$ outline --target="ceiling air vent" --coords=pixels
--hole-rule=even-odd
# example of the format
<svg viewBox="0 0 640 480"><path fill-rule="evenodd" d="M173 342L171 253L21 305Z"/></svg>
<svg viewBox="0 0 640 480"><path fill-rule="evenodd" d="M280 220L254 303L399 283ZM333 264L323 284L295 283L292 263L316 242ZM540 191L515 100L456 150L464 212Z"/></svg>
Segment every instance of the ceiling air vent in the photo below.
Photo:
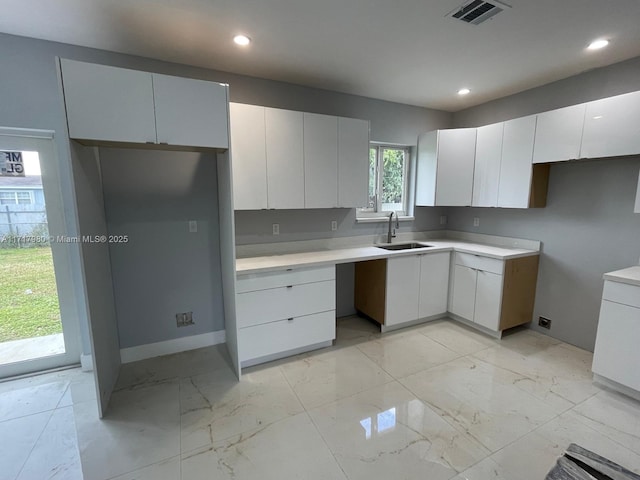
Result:
<svg viewBox="0 0 640 480"><path fill-rule="evenodd" d="M447 15L454 18L462 21L466 23L477 25L485 21L503 11L505 7L509 7L509 5L497 2L488 2L481 0L472 0L455 9Z"/></svg>

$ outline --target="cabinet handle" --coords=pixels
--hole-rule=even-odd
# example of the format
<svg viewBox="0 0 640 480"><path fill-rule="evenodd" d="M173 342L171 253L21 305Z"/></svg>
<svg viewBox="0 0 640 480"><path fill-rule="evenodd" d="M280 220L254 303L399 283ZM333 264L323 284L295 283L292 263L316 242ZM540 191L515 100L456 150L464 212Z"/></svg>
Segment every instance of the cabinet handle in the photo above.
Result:
<svg viewBox="0 0 640 480"><path fill-rule="evenodd" d="M294 319L294 317L291 317L287 319L289 322L293 321Z"/></svg>
<svg viewBox="0 0 640 480"><path fill-rule="evenodd" d="M164 145L168 145L168 142L159 142L159 144Z"/></svg>
<svg viewBox="0 0 640 480"><path fill-rule="evenodd" d="M156 143L152 141L147 141L144 143L148 144L152 144L152 145Z"/></svg>
<svg viewBox="0 0 640 480"><path fill-rule="evenodd" d="M288 269L285 270L287 271L292 271L293 269L292 268L288 268Z"/></svg>
<svg viewBox="0 0 640 480"><path fill-rule="evenodd" d="M288 289L292 289L293 287L293 285L289 285L285 287Z"/></svg>

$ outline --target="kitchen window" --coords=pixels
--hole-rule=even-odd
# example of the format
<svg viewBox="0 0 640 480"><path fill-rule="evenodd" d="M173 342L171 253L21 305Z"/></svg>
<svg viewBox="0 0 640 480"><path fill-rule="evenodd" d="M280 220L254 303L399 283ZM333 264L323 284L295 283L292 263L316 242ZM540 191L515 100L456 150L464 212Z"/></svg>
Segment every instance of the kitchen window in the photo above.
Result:
<svg viewBox="0 0 640 480"><path fill-rule="evenodd" d="M409 209L408 187L410 151L408 147L393 145L371 144L369 152L369 185L368 204L366 208L358 209L357 216L363 218L387 217L391 211L397 212L399 216L406 216Z"/></svg>
<svg viewBox="0 0 640 480"><path fill-rule="evenodd" d="M33 198L30 191L5 191L0 193L0 205L28 205L34 203Z"/></svg>

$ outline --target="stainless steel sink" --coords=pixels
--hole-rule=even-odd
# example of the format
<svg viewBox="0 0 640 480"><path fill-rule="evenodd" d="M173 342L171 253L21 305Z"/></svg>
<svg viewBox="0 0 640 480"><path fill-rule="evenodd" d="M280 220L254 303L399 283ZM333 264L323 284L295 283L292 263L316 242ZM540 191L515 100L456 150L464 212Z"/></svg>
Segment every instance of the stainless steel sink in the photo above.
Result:
<svg viewBox="0 0 640 480"><path fill-rule="evenodd" d="M404 250L408 249L427 248L433 247L433 245L430 245L412 242L413 243L404 243L384 245L377 246L377 248L388 250Z"/></svg>

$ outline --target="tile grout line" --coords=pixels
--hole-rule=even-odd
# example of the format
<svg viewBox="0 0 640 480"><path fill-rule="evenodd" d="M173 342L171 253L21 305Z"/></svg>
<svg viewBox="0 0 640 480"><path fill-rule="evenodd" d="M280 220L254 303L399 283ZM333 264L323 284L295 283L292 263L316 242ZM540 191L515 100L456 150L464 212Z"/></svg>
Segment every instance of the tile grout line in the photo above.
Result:
<svg viewBox="0 0 640 480"><path fill-rule="evenodd" d="M50 422L54 412L55 412L55 409L51 410L48 410L49 416L43 427L29 451L29 453L26 457L20 469L14 479L18 479L23 470L31 456L37 444L40 440L43 434ZM27 416L25 416L18 418L23 418ZM44 412L38 412L41 413L46 413Z"/></svg>

